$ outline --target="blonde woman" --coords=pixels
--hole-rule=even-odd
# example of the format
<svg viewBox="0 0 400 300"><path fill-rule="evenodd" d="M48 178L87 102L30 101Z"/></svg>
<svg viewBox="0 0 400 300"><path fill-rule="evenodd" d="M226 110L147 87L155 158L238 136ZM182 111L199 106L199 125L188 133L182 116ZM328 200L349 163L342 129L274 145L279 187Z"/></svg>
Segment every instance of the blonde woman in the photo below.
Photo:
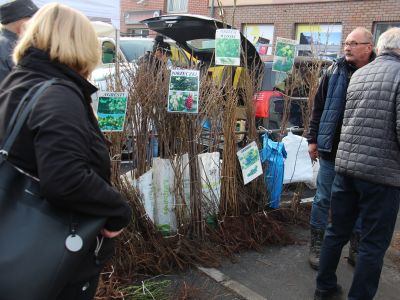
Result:
<svg viewBox="0 0 400 300"><path fill-rule="evenodd" d="M130 208L119 192L113 189L110 183L110 162L108 148L90 106L90 95L97 90L86 79L100 60L100 49L95 32L87 18L77 11L63 5L52 3L41 8L28 23L25 33L14 50L13 57L16 67L0 86L0 144L10 118L24 94L35 84L54 78L58 78L67 84L58 84L50 86L38 100L16 140L9 157L9 161L26 172L40 179L41 194L53 205L66 210L107 218L107 222L99 234L103 241L99 252L99 244L94 240L89 254L82 262L69 281L59 292L57 299L80 300L93 299L97 286L99 274L106 260L113 253L112 238L118 236L130 220ZM25 288L22 281L21 288Z"/></svg>

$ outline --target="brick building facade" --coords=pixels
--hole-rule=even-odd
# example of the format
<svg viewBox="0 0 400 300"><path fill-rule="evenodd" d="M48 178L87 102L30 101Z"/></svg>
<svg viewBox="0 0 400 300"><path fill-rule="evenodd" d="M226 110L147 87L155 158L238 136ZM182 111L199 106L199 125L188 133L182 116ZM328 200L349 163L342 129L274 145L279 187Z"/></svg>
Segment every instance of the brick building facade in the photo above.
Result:
<svg viewBox="0 0 400 300"><path fill-rule="evenodd" d="M283 37L293 39L299 39L299 24L309 24L316 25L331 24L341 26L341 42L356 26L361 26L365 27L375 34L376 37L390 26L400 26L400 0L299 0L295 1L281 0L249 0L239 1L235 10L234 25L243 30L246 24L268 24L273 26L273 41L277 37ZM232 20L233 6L224 6L223 11L226 21ZM222 1L223 4L229 5L231 1ZM272 4L260 4L262 3L274 3Z"/></svg>
<svg viewBox="0 0 400 300"><path fill-rule="evenodd" d="M233 8L233 0L220 0L224 8L217 7L217 1L209 0L121 0L121 32L133 31L144 26L129 21L129 15L133 13L139 18L147 13L146 17L152 17L151 13L160 14L170 13L169 6L185 4L185 9L181 12L208 16L212 15L216 18L223 16L224 20L229 23L233 22L235 27L240 28L249 39L256 43L257 37L265 37L272 45L277 37L281 37L306 41L311 39L315 40L317 35L326 39L327 32L331 35L326 42L332 45L339 54L343 40L351 30L358 26L362 26L372 31L377 36L390 26L400 26L400 0L236 0L237 7ZM232 15L235 11L234 19Z"/></svg>
<svg viewBox="0 0 400 300"><path fill-rule="evenodd" d="M129 33L133 35L140 35L141 31L145 28L139 21L151 17L175 12L188 13L200 15L209 16L210 11L208 3L208 0L180 0L176 1L172 0L120 0L121 10L121 33ZM179 4L174 6L173 4Z"/></svg>

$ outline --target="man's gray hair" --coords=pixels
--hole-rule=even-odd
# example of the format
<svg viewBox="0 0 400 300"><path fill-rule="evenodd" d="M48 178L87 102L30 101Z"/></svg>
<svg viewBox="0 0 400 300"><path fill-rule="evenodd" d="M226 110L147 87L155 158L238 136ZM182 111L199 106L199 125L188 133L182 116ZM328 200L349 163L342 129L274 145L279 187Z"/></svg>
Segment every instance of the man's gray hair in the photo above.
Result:
<svg viewBox="0 0 400 300"><path fill-rule="evenodd" d="M400 28L398 27L393 27L384 32L379 38L377 45L377 49L378 53L381 53L385 51L391 51L395 50L396 52L400 51Z"/></svg>

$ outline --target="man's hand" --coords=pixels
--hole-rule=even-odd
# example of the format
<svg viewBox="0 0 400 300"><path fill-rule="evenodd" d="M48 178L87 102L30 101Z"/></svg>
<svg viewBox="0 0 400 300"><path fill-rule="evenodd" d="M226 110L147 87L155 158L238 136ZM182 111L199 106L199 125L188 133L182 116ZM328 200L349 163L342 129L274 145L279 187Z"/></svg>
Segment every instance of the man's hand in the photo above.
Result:
<svg viewBox="0 0 400 300"><path fill-rule="evenodd" d="M310 144L309 143L308 148L309 155L312 160L312 161L316 161L319 157L318 151L317 148L317 144Z"/></svg>
<svg viewBox="0 0 400 300"><path fill-rule="evenodd" d="M103 228L100 232L104 237L108 238L112 238L116 237L121 234L124 229L122 229L118 231L110 231L108 230Z"/></svg>

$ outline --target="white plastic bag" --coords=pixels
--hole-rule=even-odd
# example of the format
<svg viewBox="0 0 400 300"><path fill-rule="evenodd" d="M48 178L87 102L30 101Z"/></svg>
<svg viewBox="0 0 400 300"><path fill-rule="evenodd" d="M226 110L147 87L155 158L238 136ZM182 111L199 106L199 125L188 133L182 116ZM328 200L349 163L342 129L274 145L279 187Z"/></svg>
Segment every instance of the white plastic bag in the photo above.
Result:
<svg viewBox="0 0 400 300"><path fill-rule="evenodd" d="M298 182L305 182L313 180L313 175L312 162L309 156L308 149L308 145L307 140L303 137L295 135L291 132L281 140L284 144L287 153L287 157L285 161L284 174L284 184Z"/></svg>
<svg viewBox="0 0 400 300"><path fill-rule="evenodd" d="M317 187L317 183L316 185L317 180L317 176L319 171L320 164L319 166L319 159L312 164L313 176L311 181L307 181L306 183L307 187L311 189L316 189Z"/></svg>
<svg viewBox="0 0 400 300"><path fill-rule="evenodd" d="M151 168L150 170L145 173L137 179L133 178L131 170L125 173L126 174L121 175L121 179L124 180L126 179L141 195L141 197L146 213L154 223L154 208L155 204L154 202L153 179L153 172Z"/></svg>
<svg viewBox="0 0 400 300"><path fill-rule="evenodd" d="M203 208L209 213L211 212L215 214L218 212L218 208L220 200L221 181L220 178L220 152L214 152L212 153L207 153L199 154L198 157L202 189L202 194Z"/></svg>
<svg viewBox="0 0 400 300"><path fill-rule="evenodd" d="M136 186L137 190L139 190L142 195L142 198L144 202L144 207L149 218L154 222L154 203L153 182L153 172L151 168L150 170L145 173L141 176L134 182L134 186Z"/></svg>
<svg viewBox="0 0 400 300"><path fill-rule="evenodd" d="M175 206L174 192L174 183L175 175L171 163L169 159L153 158L153 185L155 204L155 211L154 220L157 227L161 230L163 234L167 234L172 232L176 232L177 228L176 223L176 218L174 210Z"/></svg>

